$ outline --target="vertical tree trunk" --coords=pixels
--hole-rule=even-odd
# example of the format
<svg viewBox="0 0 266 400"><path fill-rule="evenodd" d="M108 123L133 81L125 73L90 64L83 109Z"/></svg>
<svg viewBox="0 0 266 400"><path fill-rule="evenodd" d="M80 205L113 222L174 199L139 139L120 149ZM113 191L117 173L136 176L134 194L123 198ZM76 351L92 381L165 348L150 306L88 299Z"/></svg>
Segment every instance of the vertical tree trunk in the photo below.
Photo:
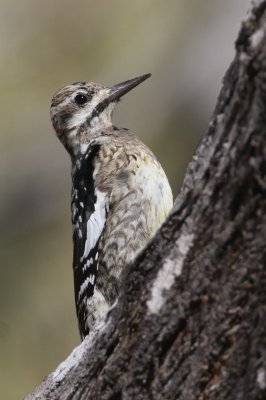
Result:
<svg viewBox="0 0 266 400"><path fill-rule="evenodd" d="M236 56L225 76L223 85L210 126L186 172L183 186L176 200L173 211L154 239L132 265L125 268L120 298L109 314L104 324L88 337L27 399L165 399L216 399L237 400L266 399L266 151L266 1L259 1L243 24L236 43Z"/></svg>

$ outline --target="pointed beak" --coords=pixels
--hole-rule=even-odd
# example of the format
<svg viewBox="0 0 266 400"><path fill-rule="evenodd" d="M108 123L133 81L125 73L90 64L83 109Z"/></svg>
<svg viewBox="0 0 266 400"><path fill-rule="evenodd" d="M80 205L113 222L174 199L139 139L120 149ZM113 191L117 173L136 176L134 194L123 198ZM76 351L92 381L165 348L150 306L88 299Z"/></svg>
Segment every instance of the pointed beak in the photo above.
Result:
<svg viewBox="0 0 266 400"><path fill-rule="evenodd" d="M116 84L110 87L111 92L109 97L108 98L108 103L112 102L117 101L125 94L147 79L152 75L150 73L135 78L130 80L125 81L121 83Z"/></svg>

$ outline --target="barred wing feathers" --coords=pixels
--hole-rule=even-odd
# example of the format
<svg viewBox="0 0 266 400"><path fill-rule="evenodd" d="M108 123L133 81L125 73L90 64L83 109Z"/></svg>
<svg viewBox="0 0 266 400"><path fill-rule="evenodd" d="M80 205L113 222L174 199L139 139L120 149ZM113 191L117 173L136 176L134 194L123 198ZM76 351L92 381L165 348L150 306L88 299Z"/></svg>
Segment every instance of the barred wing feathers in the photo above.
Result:
<svg viewBox="0 0 266 400"><path fill-rule="evenodd" d="M82 338L88 334L88 325L86 322L89 317L87 303L89 299L93 296L98 266L98 246L104 227L107 215L108 206L105 194L95 188L93 176L93 162L94 158L99 151L100 145L89 146L89 148L86 153L79 157L75 162L73 167L72 180L73 181L71 206L72 212L73 236L73 243L74 247L73 256L74 285L75 293L76 310L79 323L79 328Z"/></svg>

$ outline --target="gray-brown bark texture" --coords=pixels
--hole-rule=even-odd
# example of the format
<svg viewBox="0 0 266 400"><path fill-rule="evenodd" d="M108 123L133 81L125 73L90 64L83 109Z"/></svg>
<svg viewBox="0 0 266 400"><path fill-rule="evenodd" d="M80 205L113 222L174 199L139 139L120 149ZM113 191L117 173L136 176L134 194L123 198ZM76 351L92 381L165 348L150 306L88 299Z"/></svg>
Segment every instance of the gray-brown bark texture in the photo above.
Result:
<svg viewBox="0 0 266 400"><path fill-rule="evenodd" d="M85 340L27 399L99 399L103 400L128 399L180 399L184 400L203 399L266 399L266 142L266 1L260 1L252 10L243 24L236 45L236 56L225 77L214 115L207 132L188 167L182 188L177 198L171 215L153 240L132 266L125 268L120 298L109 314L104 326Z"/></svg>

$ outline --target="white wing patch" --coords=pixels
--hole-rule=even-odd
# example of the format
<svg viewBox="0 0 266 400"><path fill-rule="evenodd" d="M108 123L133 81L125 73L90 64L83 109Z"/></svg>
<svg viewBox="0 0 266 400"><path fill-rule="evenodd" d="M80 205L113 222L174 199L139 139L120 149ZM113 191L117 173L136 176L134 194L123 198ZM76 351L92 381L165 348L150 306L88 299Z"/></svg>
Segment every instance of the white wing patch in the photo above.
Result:
<svg viewBox="0 0 266 400"><path fill-rule="evenodd" d="M87 222L87 236L85 244L83 256L81 257L81 261L88 256L90 252L95 246L102 233L105 224L107 211L108 211L108 206L107 197L105 193L100 191L96 189L96 194L95 192L97 198L94 211Z"/></svg>

